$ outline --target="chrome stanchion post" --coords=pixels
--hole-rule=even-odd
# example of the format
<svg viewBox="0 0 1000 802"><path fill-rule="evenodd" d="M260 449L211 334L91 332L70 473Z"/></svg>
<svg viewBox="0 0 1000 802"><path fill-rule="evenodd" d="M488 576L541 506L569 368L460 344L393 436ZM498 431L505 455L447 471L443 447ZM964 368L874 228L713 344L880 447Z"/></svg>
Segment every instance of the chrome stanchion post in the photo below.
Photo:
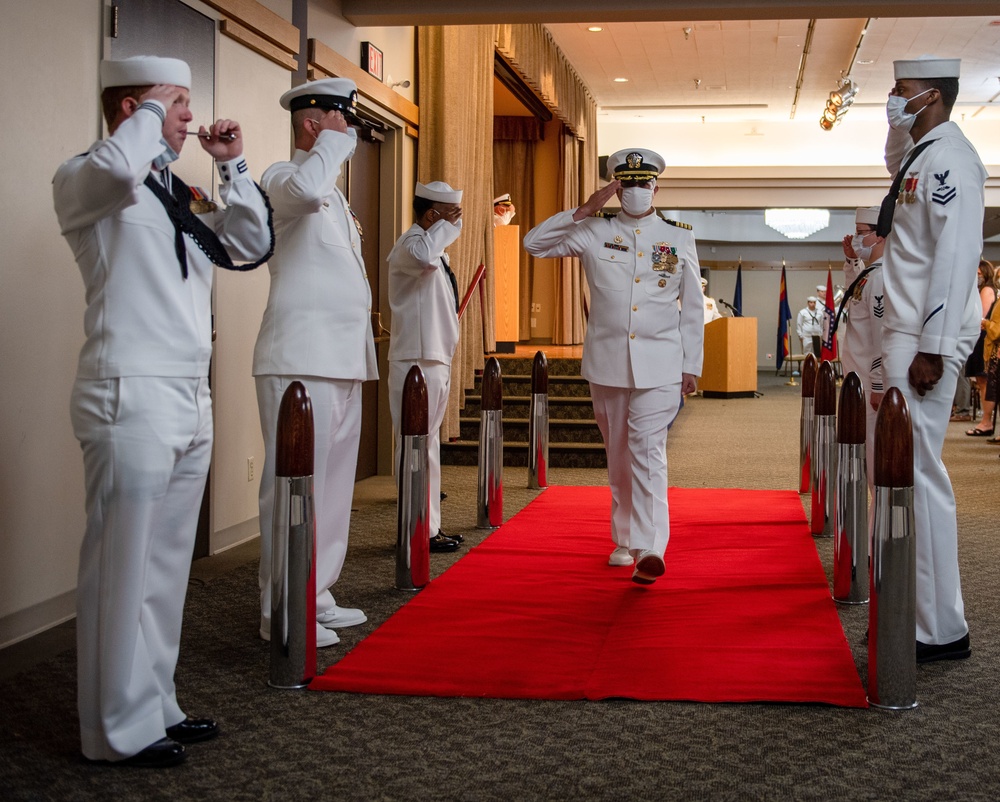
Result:
<svg viewBox="0 0 1000 802"><path fill-rule="evenodd" d="M395 587L400 590L415 591L424 587L429 582L430 494L428 452L428 395L426 382L419 366L413 365L408 372L403 385L401 413L401 448L398 456L397 531L395 574Z"/></svg>
<svg viewBox="0 0 1000 802"><path fill-rule="evenodd" d="M834 516L833 501L833 484L835 480L837 459L836 428L836 381L832 363L824 359L817 371L815 383L814 410L811 456L812 467L811 532L817 537L832 537Z"/></svg>
<svg viewBox="0 0 1000 802"><path fill-rule="evenodd" d="M499 361L493 356L486 361L483 373L480 433L478 459L477 528L485 529L496 529L503 523L503 495L502 478L503 456L502 405L502 381Z"/></svg>
<svg viewBox="0 0 1000 802"><path fill-rule="evenodd" d="M276 437L275 490L272 548L269 686L281 689L300 689L307 686L316 673L315 513L313 492L314 428L311 403L307 390L301 382L293 381L284 393L279 409Z"/></svg>
<svg viewBox="0 0 1000 802"><path fill-rule="evenodd" d="M817 365L815 356L809 353L803 361L801 374L802 378L800 425L800 478L799 493L805 493L810 491L811 483L811 460L812 434L814 418L814 393Z"/></svg>
<svg viewBox="0 0 1000 802"><path fill-rule="evenodd" d="M906 402L898 388L891 387L883 398L877 414L875 432L875 506L870 585L868 655L868 702L875 707L898 710L916 708L916 545L915 541L913 471L913 437L911 420Z"/></svg>
<svg viewBox="0 0 1000 802"><path fill-rule="evenodd" d="M865 604L869 597L868 558L868 496L866 454L866 402L864 390L859 376L852 370L843 381L839 400L837 437L839 450L835 499L836 514L834 536L833 596L836 602L847 604Z"/></svg>
<svg viewBox="0 0 1000 802"><path fill-rule="evenodd" d="M547 479L549 439L548 390L548 372L547 359L543 351L538 351L535 355L532 368L531 393L528 434L529 443L528 458L528 479L527 488L532 489L547 489Z"/></svg>

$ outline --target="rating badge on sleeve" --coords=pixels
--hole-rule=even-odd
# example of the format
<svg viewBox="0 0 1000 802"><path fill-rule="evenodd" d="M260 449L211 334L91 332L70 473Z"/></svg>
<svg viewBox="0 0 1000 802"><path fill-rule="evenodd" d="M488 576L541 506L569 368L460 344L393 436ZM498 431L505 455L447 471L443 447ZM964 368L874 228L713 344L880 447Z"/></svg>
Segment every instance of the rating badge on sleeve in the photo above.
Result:
<svg viewBox="0 0 1000 802"><path fill-rule="evenodd" d="M661 272L665 271L672 274L676 271L679 261L676 247L672 247L668 242L658 242L653 244L651 251L652 267L654 271Z"/></svg>

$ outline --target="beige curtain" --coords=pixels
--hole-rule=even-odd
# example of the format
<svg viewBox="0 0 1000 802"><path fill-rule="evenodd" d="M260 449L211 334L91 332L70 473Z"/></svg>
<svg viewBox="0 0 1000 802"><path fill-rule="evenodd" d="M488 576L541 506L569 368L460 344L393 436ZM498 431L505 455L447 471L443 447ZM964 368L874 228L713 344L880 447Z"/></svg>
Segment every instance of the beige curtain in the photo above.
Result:
<svg viewBox="0 0 1000 802"><path fill-rule="evenodd" d="M518 71L528 85L535 89L564 126L561 154L561 184L563 208L568 209L579 205L596 190L598 183L598 169L596 105L586 86L563 55L547 30L541 25L497 25L495 29L496 50ZM553 336L554 344L577 344L583 341L586 320L587 290L578 259L558 259ZM524 310L531 301L522 297L522 322Z"/></svg>
<svg viewBox="0 0 1000 802"><path fill-rule="evenodd" d="M447 250L460 290L463 295L480 263L485 265L486 309L482 309L477 295L470 304L462 320L460 340L452 366L451 395L441 434L443 440L459 436L459 410L464 398L464 390L474 385L475 370L484 365L484 352L494 350L492 205L493 191L492 147L494 30L493 26L418 27L420 133L417 170L419 182L441 180L463 190L463 235Z"/></svg>
<svg viewBox="0 0 1000 802"><path fill-rule="evenodd" d="M542 128L540 121L533 117L494 117L493 166L493 191L494 197L506 192L510 193L517 212L513 224L521 226L521 237L528 232L528 221L534 220L534 172L535 142L541 138ZM519 253L519 340L528 340L531 336L530 320L531 314L530 308L533 283L535 259L522 249Z"/></svg>

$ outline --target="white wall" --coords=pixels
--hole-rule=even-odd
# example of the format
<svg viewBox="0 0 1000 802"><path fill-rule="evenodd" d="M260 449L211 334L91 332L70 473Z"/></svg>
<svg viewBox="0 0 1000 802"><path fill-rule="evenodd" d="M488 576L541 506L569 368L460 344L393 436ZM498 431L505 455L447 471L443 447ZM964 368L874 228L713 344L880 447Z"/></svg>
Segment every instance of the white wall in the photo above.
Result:
<svg viewBox="0 0 1000 802"><path fill-rule="evenodd" d="M0 67L6 79L0 83L0 104L9 111L0 145L5 175L0 194L0 241L3 245L0 273L0 565L0 644L66 619L73 614L78 551L84 528L83 462L69 423L69 398L83 336L83 284L68 246L60 235L53 208L50 180L61 161L85 150L99 134L97 95L100 36L99 2L53 0L43 15L33 3L7 3L0 32Z"/></svg>

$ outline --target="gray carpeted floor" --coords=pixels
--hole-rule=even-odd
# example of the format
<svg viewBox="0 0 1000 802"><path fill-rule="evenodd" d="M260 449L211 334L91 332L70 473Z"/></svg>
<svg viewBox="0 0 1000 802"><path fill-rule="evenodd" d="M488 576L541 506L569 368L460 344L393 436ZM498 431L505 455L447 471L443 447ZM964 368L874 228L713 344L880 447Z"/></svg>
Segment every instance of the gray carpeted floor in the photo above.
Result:
<svg viewBox="0 0 1000 802"><path fill-rule="evenodd" d="M1000 449L962 435L968 424L952 424L945 450L958 498L964 592L974 652L968 661L918 668L918 710L896 713L808 705L603 702L536 702L367 696L270 690L266 685L269 647L257 638L255 544L194 564L177 679L180 700L189 713L215 715L226 731L218 740L190 747L186 764L164 771L90 767L79 760L72 649L57 650L50 639L37 639L37 664L0 682L0 791L5 800L279 800L561 800L578 799L665 800L994 800L1000 797L996 660L1000 618L996 502ZM799 389L762 373L762 398L733 400L690 399L670 436L671 485L790 489L797 485ZM392 589L395 506L392 479L376 478L358 484L348 563L335 591L340 603L365 609L369 623L341 631L341 645L321 651L321 666L337 660L409 598ZM443 527L467 537L459 555L432 555L432 575L438 575L487 534L475 529L476 468L445 467ZM868 675L863 637L868 607L847 607L839 611L862 678ZM505 518L513 515L539 492L525 490L525 469L505 470ZM604 484L602 470L552 470L552 484ZM818 553L829 571L833 541L817 541Z"/></svg>

